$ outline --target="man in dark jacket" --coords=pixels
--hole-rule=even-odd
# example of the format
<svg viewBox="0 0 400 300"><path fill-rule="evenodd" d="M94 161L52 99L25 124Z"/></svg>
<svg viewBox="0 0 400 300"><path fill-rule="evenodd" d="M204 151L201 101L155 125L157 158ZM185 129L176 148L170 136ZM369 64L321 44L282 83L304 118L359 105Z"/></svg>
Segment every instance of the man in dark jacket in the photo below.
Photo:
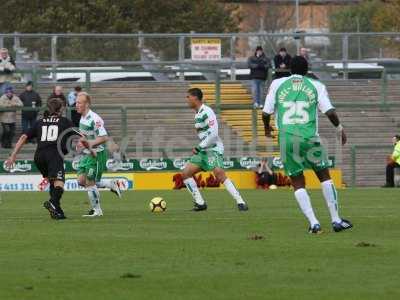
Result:
<svg viewBox="0 0 400 300"><path fill-rule="evenodd" d="M278 53L274 58L274 63L276 71L275 72L275 79L287 76L290 76L290 67L291 57L287 52L286 48L281 48Z"/></svg>
<svg viewBox="0 0 400 300"><path fill-rule="evenodd" d="M33 90L33 85L31 81L28 81L25 87L25 91L21 93L19 97L22 102L23 102L24 106L24 107L35 108L39 107L40 108L42 104L42 101L40 96L37 92ZM32 111L22 111L21 121L22 123L22 127L23 133L27 133L29 129L33 127L33 125L37 118L37 111L36 111L30 110ZM34 142L32 141L34 140L30 141L28 142Z"/></svg>
<svg viewBox="0 0 400 300"><path fill-rule="evenodd" d="M265 87L265 82L267 78L268 74L268 70L271 65L269 58L265 55L261 46L257 46L254 56L249 57L248 62L248 66L250 69L250 77L252 81L252 87L253 103L255 108L262 108L263 106L264 99L263 99Z"/></svg>
<svg viewBox="0 0 400 300"><path fill-rule="evenodd" d="M63 103L64 107L68 106L67 105L67 100L63 92L62 86L55 86L53 89L53 90L52 94L49 95L48 100L53 99L60 99Z"/></svg>

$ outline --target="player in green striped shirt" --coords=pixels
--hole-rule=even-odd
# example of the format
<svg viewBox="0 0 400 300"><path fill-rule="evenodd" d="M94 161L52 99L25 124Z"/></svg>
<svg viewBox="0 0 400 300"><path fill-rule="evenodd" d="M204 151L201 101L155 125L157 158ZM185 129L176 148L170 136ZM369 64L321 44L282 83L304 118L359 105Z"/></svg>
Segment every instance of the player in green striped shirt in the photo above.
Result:
<svg viewBox="0 0 400 300"><path fill-rule="evenodd" d="M270 115L275 113L277 127L279 131L278 135L281 159L283 163L285 172L291 179L295 192L295 197L301 209L311 224L308 232L317 234L322 232L320 224L315 215L307 192L305 188L305 179L303 173L303 169L312 169L320 180L322 189L331 217L333 229L337 232L351 228L352 224L339 216L338 209L337 192L329 174L327 154L320 142L318 131L318 109L327 116L336 129L342 140L342 144L346 144L346 136L334 108L331 103L325 86L320 82L306 77L308 70L308 63L302 56L295 56L291 62L291 76L274 80L269 89L263 112L263 118L266 136L271 137Z"/></svg>
<svg viewBox="0 0 400 300"><path fill-rule="evenodd" d="M85 187L87 191L91 206L89 212L83 217L95 217L102 216L103 214L100 204L100 194L97 187L105 187L109 189L120 197L121 192L118 180L106 181L101 180L102 174L106 169L107 156L107 152L105 148L105 144L108 139L108 135L104 126L104 122L100 116L90 109L91 101L91 97L86 93L83 92L78 95L76 104L77 112L81 114L81 117L79 127L79 131L82 137L78 146L85 148L83 151L84 155L82 159L80 160L78 168L78 181L80 185Z"/></svg>
<svg viewBox="0 0 400 300"><path fill-rule="evenodd" d="M193 150L193 155L183 170L183 176L184 182L188 190L192 195L194 199L194 206L193 211L199 211L206 210L207 206L198 188L193 176L200 171L212 171L219 182L223 183L227 190L235 200L239 211L247 211L248 207L242 198L239 192L231 181L226 175L223 169L223 159L224 147L221 139L218 134L218 122L215 114L211 108L202 102L203 94L201 90L197 88L188 89L187 98L189 107L196 111L195 118L195 126L200 142Z"/></svg>

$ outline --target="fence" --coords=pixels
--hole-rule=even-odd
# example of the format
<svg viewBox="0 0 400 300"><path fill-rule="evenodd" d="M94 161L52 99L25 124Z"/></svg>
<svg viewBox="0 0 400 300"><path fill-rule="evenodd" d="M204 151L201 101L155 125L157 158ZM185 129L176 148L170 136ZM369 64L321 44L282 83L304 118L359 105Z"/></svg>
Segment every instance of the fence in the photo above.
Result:
<svg viewBox="0 0 400 300"><path fill-rule="evenodd" d="M118 124L114 124L112 138L119 143L130 138L128 132L129 121L128 116L129 112L136 111L146 111L147 113L158 110L159 111L165 107L157 106L153 106L111 105L93 105L92 108L101 115L114 114L114 119L118 120ZM223 111L232 110L253 109L253 105L234 105L230 104L220 105L209 105L214 108L216 112L220 113ZM241 155L255 155L257 151L266 151L265 147L260 147L255 143L251 143L247 145L241 145ZM14 111L30 111L43 112L45 108L16 107L14 108L0 108L0 113ZM255 142L257 138L257 114L255 110L253 110L252 117L252 138ZM128 146L124 151L131 153L137 153L150 152L154 150L153 148L145 147L141 147L138 149ZM179 153L190 153L192 149L192 145L189 147L183 147L177 146L172 149L164 149L166 152L171 151ZM187 106L168 106L167 110L180 111L187 110ZM0 148L0 155L4 157L9 155L9 149ZM66 115L69 119L71 116L71 111L76 108L67 107L66 111ZM24 149L20 152L26 154L31 153L31 149ZM267 149L271 152L274 149Z"/></svg>
<svg viewBox="0 0 400 300"><path fill-rule="evenodd" d="M153 62L145 59L143 50L148 49L157 59L154 63L180 65L189 63L196 65L206 64L221 65L234 69L244 61L253 52L256 45L263 45L268 56L274 56L280 47L285 46L291 54L299 52L297 48L299 44L310 49L312 54L321 62L341 62L346 69L350 62L380 61L382 59L392 59L398 56L400 32L362 33L276 33L258 32L256 33L222 33L218 34L204 33L150 34L141 33L125 34L25 34L20 33L8 34L0 34L0 45L11 49L26 48L29 53L35 53L39 61L29 63L50 66L67 65L147 65ZM220 39L222 60L212 62L191 61L191 38L213 38Z"/></svg>
<svg viewBox="0 0 400 300"><path fill-rule="evenodd" d="M256 140L257 136L258 116L257 111L252 109L252 105L239 105L225 104L221 103L221 83L230 81L226 81L221 78L221 71L218 67L214 69L198 69L197 72L207 72L215 75L215 81L212 82L215 84L215 102L214 109L218 114L226 110L232 110L247 109L252 110L252 119L251 123L252 131L252 139ZM399 101L387 101L389 75L400 73L400 71L395 69L388 70L384 69L375 69L372 71L380 73L380 99L371 103L354 102L349 99L349 103L343 103L336 105L336 107L353 106L365 107L370 106L377 106L384 110L388 109L390 105L398 107L400 103ZM115 105L111 108L119 111L120 117L119 137L123 138L127 136L128 118L128 112L139 108L130 105L122 106ZM353 145L351 155L351 186L357 185L356 162L357 153L361 149L368 148L374 148L374 146L365 145ZM92 83L91 78L93 73L100 72L115 72L105 69L98 69L96 70L84 70L86 87L89 91ZM49 74L49 70L36 69L21 71L21 73L31 73L36 85L39 81L42 74ZM256 144L251 144L245 151L262 151L266 149L258 148ZM74 70L55 70L56 73L73 72L82 72L81 68ZM364 72L364 70L343 69L338 71L352 73ZM95 106L95 109L100 109L109 110L110 106ZM151 110L152 109L159 109L159 107L150 106L148 107L141 107L141 109ZM186 152L190 150L189 148L183 148L176 151ZM169 72L171 71L157 69L153 72ZM182 105L175 107L168 107L174 109L182 109ZM269 79L271 81L273 69L269 74ZM130 72L130 69L125 69L120 72ZM0 153L5 154L8 152L2 149ZM128 151L134 152L136 149L128 149ZM28 108L21 108L24 110L33 110ZM190 68L185 71L192 71ZM2 108L0 111L7 111ZM321 70L328 70L325 68ZM316 71L319 69L313 69ZM178 80L180 79L178 75ZM382 147L378 145L377 147Z"/></svg>
<svg viewBox="0 0 400 300"><path fill-rule="evenodd" d="M350 186L353 187L357 186L357 156L361 150L380 150L384 149L389 151L392 147L388 145L351 145L351 154L350 165L351 175ZM119 136L115 137L120 141L127 137L128 119L127 115L130 110L138 109L138 107L125 106L119 105L113 107L102 105L97 105L92 108L97 111L100 110L106 111L113 110L118 110L120 114ZM257 151L265 151L265 147L260 147L254 144L251 144L242 150L255 157ZM251 106L241 105L221 105L219 111L241 109L251 109ZM23 108L20 107L16 108L1 108L0 112L13 111L42 111L45 109L33 108ZM253 139L255 140L257 136L257 113L252 113ZM174 151L178 153L190 153L191 148L175 148ZM9 153L9 149L0 149L0 153L4 159ZM149 106L139 108L141 109L150 110L159 109L159 107ZM128 147L124 151L131 153L135 153L137 149ZM184 107L180 106L168 107L169 109L180 110L185 109ZM140 151L149 152L154 149L148 148L144 148ZM31 152L29 148L20 152L27 154ZM70 117L71 108L67 108L67 117Z"/></svg>
<svg viewBox="0 0 400 300"><path fill-rule="evenodd" d="M381 150L383 149L388 151L389 154L392 149L393 149L393 146L387 145L368 145L362 144L364 145L352 145L351 148L351 179L350 186L352 187L356 187L357 185L357 177L358 179L357 172L357 155L361 152L359 151L368 150Z"/></svg>
<svg viewBox="0 0 400 300"><path fill-rule="evenodd" d="M330 73L341 74L343 79L347 78L350 74L376 73L380 81L380 92L381 96L380 100L380 104L384 109L391 105L397 106L400 102L390 102L387 100L389 76L397 75L395 76L400 76L400 68L374 68L362 69L322 67L312 69L312 73ZM90 91L92 83L93 74L104 73L128 73L137 72L137 70L128 68L114 70L98 68L96 69L88 69L84 70L80 69L53 69L34 68L27 70L18 70L15 72L24 75L28 75L28 78L31 78L35 88L39 82L42 82L42 76L47 74L49 82L52 78L56 78L55 74L82 74L84 78L84 86L87 91ZM158 68L147 71L152 74L169 74L170 79L184 81L186 73L195 72L199 74L208 74L212 76L215 87L216 110L219 112L221 104L221 82L231 82L229 74L225 73L218 67L206 68L198 69L188 68L176 70L167 70ZM272 81L275 69L269 69L267 81L268 85ZM354 105L367 106L367 103L348 101L350 106ZM347 104L341 104L344 106Z"/></svg>

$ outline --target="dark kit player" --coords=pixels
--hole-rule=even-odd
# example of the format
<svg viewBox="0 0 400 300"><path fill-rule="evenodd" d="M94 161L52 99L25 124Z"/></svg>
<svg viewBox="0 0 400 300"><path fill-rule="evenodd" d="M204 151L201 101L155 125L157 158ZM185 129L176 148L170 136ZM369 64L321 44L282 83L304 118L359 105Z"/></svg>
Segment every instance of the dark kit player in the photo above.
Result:
<svg viewBox="0 0 400 300"><path fill-rule="evenodd" d="M37 138L37 148L34 157L34 162L44 178L48 179L50 183L50 200L44 202L44 206L49 212L51 217L58 220L66 218L60 204L60 200L64 191L65 172L64 167L64 155L68 152L67 143L71 142L69 138L74 135L72 122L66 118L62 117L64 107L63 102L58 99L50 99L48 102L48 111L45 112L44 117L35 122L32 128L28 130L25 134L22 134L17 143L14 150L9 158L6 162L7 167L11 167L15 163L17 155L25 143L33 138Z"/></svg>

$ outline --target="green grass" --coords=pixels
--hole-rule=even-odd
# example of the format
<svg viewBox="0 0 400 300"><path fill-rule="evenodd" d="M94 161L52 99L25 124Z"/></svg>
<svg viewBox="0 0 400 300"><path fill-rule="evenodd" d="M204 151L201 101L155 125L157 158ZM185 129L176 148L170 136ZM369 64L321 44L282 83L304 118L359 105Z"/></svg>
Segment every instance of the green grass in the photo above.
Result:
<svg viewBox="0 0 400 300"><path fill-rule="evenodd" d="M251 211L239 214L225 190L205 191L204 196L208 200L209 211L200 213L190 213L191 199L186 191L127 192L123 200L118 200L109 192L102 193L104 217L97 219L82 219L81 214L87 210L85 192L68 192L64 194L64 207L69 219L65 221L51 221L41 204L47 196L43 193L2 193L0 208L0 299L75 299L279 299L400 299L400 200L396 189L347 189L339 192L343 215L351 219L356 227L351 231L332 234L325 204L319 191L311 191L314 207L326 233L319 236L312 236L306 233L306 222L289 190L269 191L242 191L248 201ZM149 199L158 195L164 197L168 204L168 211L162 214L153 214L148 211ZM263 236L258 240L251 239L253 235Z"/></svg>

